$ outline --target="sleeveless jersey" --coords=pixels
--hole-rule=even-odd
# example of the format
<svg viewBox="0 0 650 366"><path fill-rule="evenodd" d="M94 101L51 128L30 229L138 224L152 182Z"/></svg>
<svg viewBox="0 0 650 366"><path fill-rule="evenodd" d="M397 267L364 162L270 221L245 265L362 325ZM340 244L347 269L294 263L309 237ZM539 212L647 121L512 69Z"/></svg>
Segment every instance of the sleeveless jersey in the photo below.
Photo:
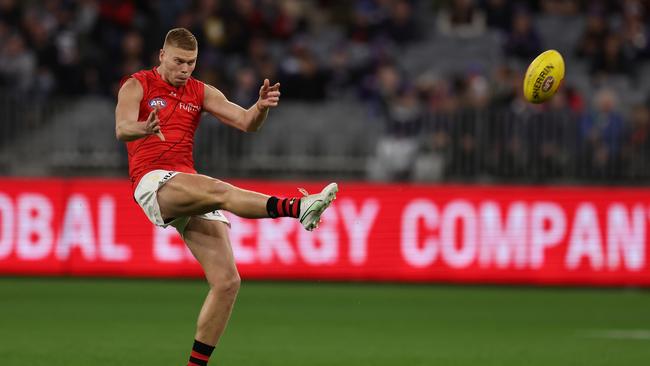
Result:
<svg viewBox="0 0 650 366"><path fill-rule="evenodd" d="M193 156L194 136L200 119L204 96L204 84L191 77L184 86L175 87L164 81L161 75L154 69L140 71L130 76L140 82L143 89L143 97L140 104L138 122L145 123L151 111L157 106L161 130L167 141L161 141L157 135L150 135L126 143L129 165L129 174L133 190L145 174L153 170L159 169L190 173L196 173L194 166Z"/></svg>

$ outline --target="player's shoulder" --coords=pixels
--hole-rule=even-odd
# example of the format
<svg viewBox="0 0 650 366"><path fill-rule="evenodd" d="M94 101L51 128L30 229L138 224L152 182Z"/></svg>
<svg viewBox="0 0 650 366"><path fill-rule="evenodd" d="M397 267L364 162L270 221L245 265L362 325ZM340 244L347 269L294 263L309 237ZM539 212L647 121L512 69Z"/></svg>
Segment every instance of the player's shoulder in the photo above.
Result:
<svg viewBox="0 0 650 366"><path fill-rule="evenodd" d="M156 81L156 75L154 69L143 69L127 76L123 78L120 84L120 91L125 90L123 89L131 90L138 93L143 93L148 89L150 84Z"/></svg>
<svg viewBox="0 0 650 366"><path fill-rule="evenodd" d="M140 96L144 93L144 88L141 81L134 77L126 77L122 80L119 91L119 96Z"/></svg>
<svg viewBox="0 0 650 366"><path fill-rule="evenodd" d="M136 78L140 77L151 78L156 78L156 74L153 68L151 69L143 69L136 72L131 75L131 76Z"/></svg>
<svg viewBox="0 0 650 366"><path fill-rule="evenodd" d="M150 81L155 79L155 74L152 69L147 70L141 70L129 75L123 77L120 83L120 86L124 86L127 82L132 83L139 83L143 87L147 85Z"/></svg>

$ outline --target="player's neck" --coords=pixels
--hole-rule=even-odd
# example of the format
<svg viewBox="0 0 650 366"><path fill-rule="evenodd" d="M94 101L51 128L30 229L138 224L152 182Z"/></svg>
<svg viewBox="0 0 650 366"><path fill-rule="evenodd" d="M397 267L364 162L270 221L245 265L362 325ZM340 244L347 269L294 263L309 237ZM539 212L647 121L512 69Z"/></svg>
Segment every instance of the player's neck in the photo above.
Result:
<svg viewBox="0 0 650 366"><path fill-rule="evenodd" d="M173 87L177 88L179 87L171 83L168 77L165 72L163 72L162 66L158 65L155 69L162 79L162 80L168 84Z"/></svg>

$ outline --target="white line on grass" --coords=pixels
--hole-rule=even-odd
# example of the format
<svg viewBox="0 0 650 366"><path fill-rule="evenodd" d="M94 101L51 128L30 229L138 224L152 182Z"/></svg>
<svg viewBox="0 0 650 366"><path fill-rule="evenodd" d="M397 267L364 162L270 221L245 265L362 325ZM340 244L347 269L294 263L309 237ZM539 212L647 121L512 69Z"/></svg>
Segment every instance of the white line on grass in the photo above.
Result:
<svg viewBox="0 0 650 366"><path fill-rule="evenodd" d="M646 329L607 329L603 330L594 330L581 332L582 336L590 338L617 339L624 340L650 340L650 330Z"/></svg>

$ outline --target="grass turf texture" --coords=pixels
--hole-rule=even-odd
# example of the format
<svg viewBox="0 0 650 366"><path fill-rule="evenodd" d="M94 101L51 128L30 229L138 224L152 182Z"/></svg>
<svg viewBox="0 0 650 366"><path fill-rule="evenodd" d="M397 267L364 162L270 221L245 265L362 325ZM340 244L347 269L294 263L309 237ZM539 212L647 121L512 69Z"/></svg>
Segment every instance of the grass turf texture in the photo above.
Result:
<svg viewBox="0 0 650 366"><path fill-rule="evenodd" d="M210 364L229 365L301 366L362 365L500 365L647 365L650 359L650 292L632 290L576 289L501 287L244 282L230 325ZM196 316L207 288L202 281L187 281L77 279L0 278L0 364L4 366L23 365L39 366L114 365L185 365L191 347ZM637 338L607 330L637 330Z"/></svg>

